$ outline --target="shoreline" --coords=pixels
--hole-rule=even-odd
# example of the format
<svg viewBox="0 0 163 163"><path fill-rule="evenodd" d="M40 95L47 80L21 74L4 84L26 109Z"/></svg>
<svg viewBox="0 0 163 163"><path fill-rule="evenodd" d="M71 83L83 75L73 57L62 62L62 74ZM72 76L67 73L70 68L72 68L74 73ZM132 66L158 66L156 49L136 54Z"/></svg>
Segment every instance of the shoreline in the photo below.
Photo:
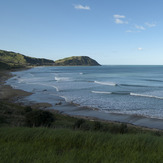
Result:
<svg viewBox="0 0 163 163"><path fill-rule="evenodd" d="M53 105L49 103L33 102L29 101L24 102L20 102L20 104L25 106L29 105L33 108L41 109L45 109L50 111L52 112L56 112L65 115L71 116L73 117L87 119L91 121L97 120L98 121L102 121L110 123L125 123L131 126L138 128L153 130L163 130L163 120L138 116L132 115L119 114L100 112L100 110L99 110L87 107L82 107L72 103L67 103L64 98L56 96L54 96L54 100L55 104ZM12 77L11 71L0 70L0 100L7 100L14 103L17 103L19 99L23 99L25 97L32 95L32 93L24 91L19 89L15 89L8 85L5 85L5 81L10 78ZM18 70L16 71L20 71L22 70Z"/></svg>

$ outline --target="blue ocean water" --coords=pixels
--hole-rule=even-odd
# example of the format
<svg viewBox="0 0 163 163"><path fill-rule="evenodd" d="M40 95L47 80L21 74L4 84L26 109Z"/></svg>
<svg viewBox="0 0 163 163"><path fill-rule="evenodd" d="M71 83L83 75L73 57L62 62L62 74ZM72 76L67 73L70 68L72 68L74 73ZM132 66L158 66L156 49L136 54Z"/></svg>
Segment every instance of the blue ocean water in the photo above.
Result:
<svg viewBox="0 0 163 163"><path fill-rule="evenodd" d="M15 88L22 89L26 91L33 92L32 98L37 102L48 102L54 105L54 96L60 96L64 98L67 102L72 102L80 105L81 106L86 106L94 108L98 108L101 112L135 115L159 119L163 119L163 66L100 66L94 67L37 67L23 71L13 73L15 76L6 82Z"/></svg>

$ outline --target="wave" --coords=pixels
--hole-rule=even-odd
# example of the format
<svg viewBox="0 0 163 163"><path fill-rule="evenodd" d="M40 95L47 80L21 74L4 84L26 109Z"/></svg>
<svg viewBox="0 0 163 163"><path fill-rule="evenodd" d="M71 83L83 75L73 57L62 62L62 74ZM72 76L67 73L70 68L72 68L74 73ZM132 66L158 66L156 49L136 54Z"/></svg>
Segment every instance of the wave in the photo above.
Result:
<svg viewBox="0 0 163 163"><path fill-rule="evenodd" d="M163 80L150 79L145 79L145 81L149 81L156 82L163 82Z"/></svg>
<svg viewBox="0 0 163 163"><path fill-rule="evenodd" d="M55 77L54 79L57 81L70 81L70 78L66 77Z"/></svg>
<svg viewBox="0 0 163 163"><path fill-rule="evenodd" d="M92 93L101 94L112 94L112 92L108 92L96 91L91 91Z"/></svg>
<svg viewBox="0 0 163 163"><path fill-rule="evenodd" d="M59 88L55 86L52 87L55 88L57 92L59 92Z"/></svg>
<svg viewBox="0 0 163 163"><path fill-rule="evenodd" d="M163 97L156 96L143 94L131 93L130 94L131 96L135 96L144 97L150 98L163 99Z"/></svg>
<svg viewBox="0 0 163 163"><path fill-rule="evenodd" d="M117 92L112 92L112 94L119 95L130 95L130 92L124 91L119 91Z"/></svg>
<svg viewBox="0 0 163 163"><path fill-rule="evenodd" d="M134 93L122 91L116 92L111 92L97 91L91 91L92 93L101 94L106 94L119 95L125 95L136 96L150 98L154 98L163 100L163 97L156 96L143 94Z"/></svg>
<svg viewBox="0 0 163 163"><path fill-rule="evenodd" d="M124 86L128 87L126 86L131 87L148 87L150 86L140 85L136 85L132 84L134 85L130 84L119 84L119 86Z"/></svg>
<svg viewBox="0 0 163 163"><path fill-rule="evenodd" d="M111 92L97 91L91 91L92 93L103 94L109 94L122 95L130 95L130 92L121 91L117 92Z"/></svg>
<svg viewBox="0 0 163 163"><path fill-rule="evenodd" d="M94 83L102 85L115 86L117 86L117 84L112 82L104 82L94 81Z"/></svg>

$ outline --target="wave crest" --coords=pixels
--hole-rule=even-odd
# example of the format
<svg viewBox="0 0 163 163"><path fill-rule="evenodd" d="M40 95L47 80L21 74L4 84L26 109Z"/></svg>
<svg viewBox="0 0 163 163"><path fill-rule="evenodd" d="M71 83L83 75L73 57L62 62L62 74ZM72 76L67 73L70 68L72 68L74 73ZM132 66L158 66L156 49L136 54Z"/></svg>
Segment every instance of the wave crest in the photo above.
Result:
<svg viewBox="0 0 163 163"><path fill-rule="evenodd" d="M112 82L104 82L94 81L94 83L102 85L115 86L117 86L117 84Z"/></svg>
<svg viewBox="0 0 163 163"><path fill-rule="evenodd" d="M112 92L108 92L98 91L91 91L92 93L101 94L112 94Z"/></svg>
<svg viewBox="0 0 163 163"><path fill-rule="evenodd" d="M70 81L70 78L66 77L55 77L54 79L57 81Z"/></svg>
<svg viewBox="0 0 163 163"><path fill-rule="evenodd" d="M131 93L130 94L131 96L135 96L144 97L151 98L162 99L163 101L163 97L156 96L143 94Z"/></svg>

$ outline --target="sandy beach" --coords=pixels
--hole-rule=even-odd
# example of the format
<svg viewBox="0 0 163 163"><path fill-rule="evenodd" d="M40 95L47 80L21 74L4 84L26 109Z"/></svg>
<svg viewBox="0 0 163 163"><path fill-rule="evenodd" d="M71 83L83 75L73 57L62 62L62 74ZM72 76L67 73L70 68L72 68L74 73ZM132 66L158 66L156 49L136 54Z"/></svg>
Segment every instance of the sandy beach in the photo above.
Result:
<svg viewBox="0 0 163 163"><path fill-rule="evenodd" d="M117 114L111 114L99 111L100 110L86 107L81 107L72 103L67 103L63 98L56 96L54 96L54 105L52 106L51 104L47 103L41 103L29 102L21 103L21 105L30 105L32 108L45 109L49 110L53 112L57 112L75 117L84 118L91 120L96 120L105 121L111 123L127 123L127 124L147 129L154 129L163 130L163 120L147 118L145 117L127 115ZM17 89L13 89L10 85L5 85L5 81L11 77L12 77L10 71L0 71L0 100L7 100L11 102L16 102L24 97L31 95L33 93L26 92L22 90Z"/></svg>

